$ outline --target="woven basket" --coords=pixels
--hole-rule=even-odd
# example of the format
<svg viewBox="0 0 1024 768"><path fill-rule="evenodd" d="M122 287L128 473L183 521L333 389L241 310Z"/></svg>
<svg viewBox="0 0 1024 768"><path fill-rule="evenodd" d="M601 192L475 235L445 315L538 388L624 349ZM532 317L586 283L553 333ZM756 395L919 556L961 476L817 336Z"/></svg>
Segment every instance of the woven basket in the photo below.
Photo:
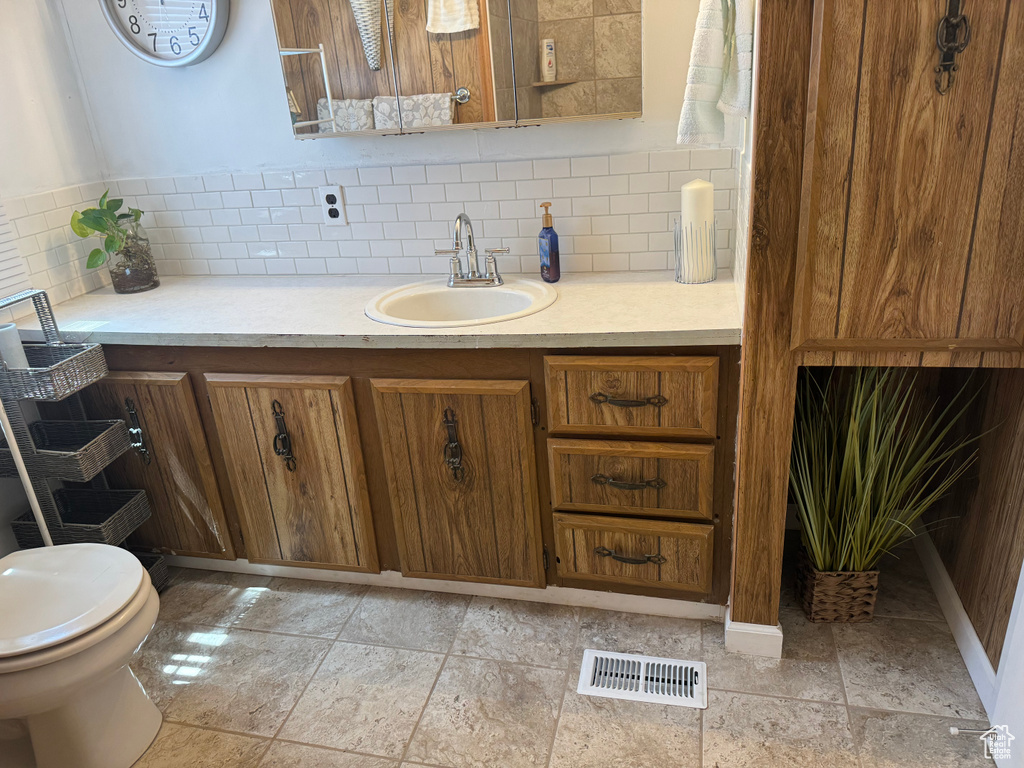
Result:
<svg viewBox="0 0 1024 768"><path fill-rule="evenodd" d="M49 531L54 544L89 542L117 545L150 517L151 512L145 492L141 490L124 490L60 489L53 493L61 525L49 525ZM31 511L11 521L11 527L21 549L42 546L43 540Z"/></svg>
<svg viewBox="0 0 1024 768"><path fill-rule="evenodd" d="M815 623L853 623L872 621L878 588L878 571L836 572L818 571L802 550L796 572L797 592L808 619Z"/></svg>
<svg viewBox="0 0 1024 768"><path fill-rule="evenodd" d="M158 554L129 550L141 563L149 574L153 587L158 591L163 590L170 580L170 575L168 566L164 557Z"/></svg>
<svg viewBox="0 0 1024 768"><path fill-rule="evenodd" d="M23 457L28 471L44 477L79 482L88 482L113 461L130 448L131 440L124 422L119 420L104 421L40 421L29 425L29 431L36 448L34 452L23 452ZM0 438L0 477L17 477L17 470L5 438Z"/></svg>

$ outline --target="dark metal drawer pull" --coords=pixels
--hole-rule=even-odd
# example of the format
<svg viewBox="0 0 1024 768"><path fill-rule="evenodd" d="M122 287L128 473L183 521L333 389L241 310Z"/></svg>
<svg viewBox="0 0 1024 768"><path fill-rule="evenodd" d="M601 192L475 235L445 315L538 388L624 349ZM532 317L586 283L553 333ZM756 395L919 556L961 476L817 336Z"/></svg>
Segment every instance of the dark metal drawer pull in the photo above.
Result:
<svg viewBox="0 0 1024 768"><path fill-rule="evenodd" d="M444 447L444 459L445 463L452 473L453 479L457 482L462 482L465 475L465 469L462 465L463 452L458 437L457 429L458 423L453 409L447 407L444 412L442 422L447 431L447 441Z"/></svg>
<svg viewBox="0 0 1024 768"><path fill-rule="evenodd" d="M962 0L947 0L947 10L945 15L940 18L936 32L936 42L939 53L939 64L933 69L936 75L935 86L938 93L944 96L952 88L959 66L956 62L956 56L964 52L971 40L971 29L969 21L962 12Z"/></svg>
<svg viewBox="0 0 1024 768"><path fill-rule="evenodd" d="M669 400L661 395L657 395L641 399L628 399L614 398L602 392L597 392L590 395L589 399L598 404L606 404L623 408L643 407L648 406L661 407L667 404Z"/></svg>
<svg viewBox="0 0 1024 768"><path fill-rule="evenodd" d="M124 402L129 419L128 431L130 436L131 443L130 444L139 454L144 464L149 465L152 459L152 456L147 447L145 437L143 433L134 401L130 398L126 398Z"/></svg>
<svg viewBox="0 0 1024 768"><path fill-rule="evenodd" d="M649 563L659 565L664 564L668 559L659 554L649 555L645 555L638 557L632 557L620 554L605 547L596 547L594 553L601 557L610 557L618 562L641 565Z"/></svg>
<svg viewBox="0 0 1024 768"><path fill-rule="evenodd" d="M283 458L287 469L293 473L296 469L296 460L292 453L291 444L285 421L285 413L280 402L275 399L272 403L272 413L275 419L276 423L277 434L274 436L273 447L275 454Z"/></svg>
<svg viewBox="0 0 1024 768"><path fill-rule="evenodd" d="M620 490L644 490L649 488L658 489L666 487L667 482L660 478L656 478L634 482L623 481L612 478L602 474L595 474L591 479L593 483L600 485L607 485Z"/></svg>

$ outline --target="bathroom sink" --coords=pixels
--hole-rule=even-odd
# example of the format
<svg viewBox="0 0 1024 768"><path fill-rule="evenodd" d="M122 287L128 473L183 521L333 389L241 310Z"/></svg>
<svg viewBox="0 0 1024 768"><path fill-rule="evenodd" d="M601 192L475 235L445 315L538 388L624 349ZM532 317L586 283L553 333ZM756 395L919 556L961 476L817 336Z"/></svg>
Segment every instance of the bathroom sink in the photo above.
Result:
<svg viewBox="0 0 1024 768"><path fill-rule="evenodd" d="M557 291L546 283L509 277L502 286L486 287L449 287L440 279L403 286L378 295L367 304L364 312L369 318L382 323L410 327L438 328L467 326L505 321L533 314L550 306L557 298Z"/></svg>

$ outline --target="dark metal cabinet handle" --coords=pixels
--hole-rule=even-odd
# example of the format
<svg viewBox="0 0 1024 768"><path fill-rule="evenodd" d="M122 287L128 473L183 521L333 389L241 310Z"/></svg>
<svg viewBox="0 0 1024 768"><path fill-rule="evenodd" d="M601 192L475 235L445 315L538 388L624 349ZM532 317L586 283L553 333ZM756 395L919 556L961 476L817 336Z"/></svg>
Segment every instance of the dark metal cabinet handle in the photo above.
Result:
<svg viewBox="0 0 1024 768"><path fill-rule="evenodd" d="M443 415L442 421L447 433L447 439L443 450L444 462L452 474L455 481L460 482L464 479L465 469L462 465L463 452L458 437L457 428L458 424L454 409L446 408Z"/></svg>
<svg viewBox="0 0 1024 768"><path fill-rule="evenodd" d="M648 406L661 407L667 404L669 400L661 395L657 395L641 399L628 399L614 398L604 393L597 392L590 395L589 399L598 404L606 404L623 408L643 407Z"/></svg>
<svg viewBox="0 0 1024 768"><path fill-rule="evenodd" d="M290 437L288 433L285 418L285 413L283 407L280 402L275 399L272 403L272 414L275 420L277 432L274 437L273 442L273 449L275 454L283 458L288 471L293 472L296 470L296 460L292 452Z"/></svg>
<svg viewBox="0 0 1024 768"><path fill-rule="evenodd" d="M666 487L667 482L660 478L656 478L634 482L618 480L602 474L595 474L591 479L593 483L600 485L607 485L620 490L642 490L650 488L659 489Z"/></svg>
<svg viewBox="0 0 1024 768"><path fill-rule="evenodd" d="M131 440L131 447L135 449L139 454L144 464L149 465L152 460L152 456L148 449L134 401L130 398L126 398L124 402L126 411L129 418L129 424L128 429Z"/></svg>
<svg viewBox="0 0 1024 768"><path fill-rule="evenodd" d="M938 93L944 96L952 88L959 66L956 62L956 56L964 52L971 39L971 27L966 15L962 13L962 0L947 0L947 12L939 21L936 32L936 42L939 53L939 64L933 69L936 75L935 86Z"/></svg>
<svg viewBox="0 0 1024 768"><path fill-rule="evenodd" d="M621 563L641 565L649 563L659 565L664 564L668 559L659 554L649 555L644 555L637 557L626 556L604 547L596 547L594 553L601 557L609 557Z"/></svg>

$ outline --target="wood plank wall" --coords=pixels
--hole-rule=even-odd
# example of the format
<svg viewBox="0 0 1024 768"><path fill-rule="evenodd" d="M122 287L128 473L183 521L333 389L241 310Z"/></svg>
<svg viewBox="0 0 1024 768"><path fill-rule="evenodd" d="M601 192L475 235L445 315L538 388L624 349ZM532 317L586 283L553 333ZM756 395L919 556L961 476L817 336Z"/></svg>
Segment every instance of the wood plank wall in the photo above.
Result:
<svg viewBox="0 0 1024 768"><path fill-rule="evenodd" d="M426 32L426 0L398 0L395 4L394 37L400 94L453 92L462 85L470 88L473 97L466 105L456 105L454 123L489 122L495 118L487 15L482 13L480 29L454 34L434 34ZM381 71L369 70L351 6L347 0L272 0L279 48L316 48L321 42L325 46L328 74L334 99L367 99L395 94L388 35L384 34ZM302 110L302 120L316 119L316 102L325 96L322 71L318 56L282 56L285 78ZM318 132L313 125L299 132Z"/></svg>

